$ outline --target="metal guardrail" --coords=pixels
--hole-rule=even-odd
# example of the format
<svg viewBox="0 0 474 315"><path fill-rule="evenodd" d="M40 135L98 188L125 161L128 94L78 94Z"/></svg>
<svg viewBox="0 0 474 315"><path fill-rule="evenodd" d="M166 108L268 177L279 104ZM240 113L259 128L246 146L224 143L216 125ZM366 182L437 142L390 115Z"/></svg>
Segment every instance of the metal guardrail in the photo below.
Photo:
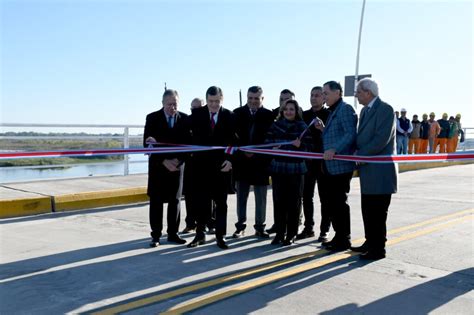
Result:
<svg viewBox="0 0 474 315"><path fill-rule="evenodd" d="M90 129L121 129L121 134L101 135L66 135L52 136L48 135L40 136L0 136L0 139L17 140L93 140L116 139L121 140L123 148L130 148L130 140L138 139L142 139L142 135L130 135L130 129L139 129L141 132L145 126L141 125L100 124L41 124L19 123L0 123L0 127L7 128L45 128L86 129L90 132ZM146 163L146 161L130 161L129 156L124 154L124 160L119 162L101 162L61 164L29 166L14 166L8 167L9 170L20 169L49 169L88 165L90 166L111 165L123 164L123 175L129 175L130 171L130 164L139 163ZM458 151L474 150L474 128L469 127L463 129L465 136L465 143L458 143Z"/></svg>

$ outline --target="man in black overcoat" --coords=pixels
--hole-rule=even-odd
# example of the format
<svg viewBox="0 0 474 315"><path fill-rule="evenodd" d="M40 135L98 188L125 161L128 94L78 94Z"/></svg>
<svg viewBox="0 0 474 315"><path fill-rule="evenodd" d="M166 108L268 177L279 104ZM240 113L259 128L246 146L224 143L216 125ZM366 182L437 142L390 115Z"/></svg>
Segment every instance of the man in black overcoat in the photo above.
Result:
<svg viewBox="0 0 474 315"><path fill-rule="evenodd" d="M167 220L168 230L167 228L168 241L180 244L187 242L178 236L178 231L180 219L180 201L182 190L182 183L183 165L186 155L182 153L176 153L162 154L150 154L149 160L148 183L147 193L150 199L150 206L149 215L152 241L149 246L154 247L160 245L160 240L163 224L162 220L164 203L168 203ZM179 99L177 91L169 89L164 92L162 102L163 108L155 112L149 114L146 119L144 134L144 146L148 147L150 142L177 144L189 143L190 139L190 135L189 126L187 120L187 115L177 110Z"/></svg>
<svg viewBox="0 0 474 315"><path fill-rule="evenodd" d="M254 187L255 203L255 223L254 228L258 237L268 238L269 234L265 232L267 189L269 182L269 172L268 168L270 159L267 156L237 151L235 155L234 166L233 171L237 193L237 214L238 222L235 224L236 230L232 237L237 238L243 236L245 233L247 214L247 203L251 185ZM258 145L264 143L266 135L274 120L272 111L263 107L263 91L261 87L257 86L253 86L248 89L247 98L247 104L234 110L235 118L236 116L237 140L238 146Z"/></svg>
<svg viewBox="0 0 474 315"><path fill-rule="evenodd" d="M195 238L187 247L195 247L205 243L205 227L209 219L212 210L212 199L215 203L216 219L216 240L218 247L224 249L228 248L225 239L227 220L227 197L231 179L232 157L221 149L194 153L192 158L194 171L191 187L196 198L197 207L197 226ZM190 119L192 135L192 144L206 146L221 146L225 147L235 145L235 121L234 114L221 106L223 99L223 92L219 87L213 86L206 91L206 105L193 111Z"/></svg>

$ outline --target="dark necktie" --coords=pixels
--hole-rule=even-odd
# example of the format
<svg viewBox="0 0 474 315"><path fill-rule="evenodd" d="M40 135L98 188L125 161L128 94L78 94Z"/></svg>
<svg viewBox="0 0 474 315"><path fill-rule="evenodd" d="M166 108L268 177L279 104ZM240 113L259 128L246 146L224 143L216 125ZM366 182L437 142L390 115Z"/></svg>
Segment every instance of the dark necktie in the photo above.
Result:
<svg viewBox="0 0 474 315"><path fill-rule="evenodd" d="M211 129L214 130L216 124L215 119L215 117L216 113L211 113Z"/></svg>
<svg viewBox="0 0 474 315"><path fill-rule="evenodd" d="M168 124L169 128L173 128L174 122L174 118L171 116L169 116L168 119Z"/></svg>

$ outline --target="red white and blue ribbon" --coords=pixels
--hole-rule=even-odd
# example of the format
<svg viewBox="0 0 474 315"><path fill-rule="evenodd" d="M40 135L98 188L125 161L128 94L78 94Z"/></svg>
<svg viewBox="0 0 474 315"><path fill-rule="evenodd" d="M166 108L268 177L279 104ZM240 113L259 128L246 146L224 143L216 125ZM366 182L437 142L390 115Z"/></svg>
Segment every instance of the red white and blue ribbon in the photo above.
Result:
<svg viewBox="0 0 474 315"><path fill-rule="evenodd" d="M268 147L278 147L292 142L284 142L251 146L233 147L182 145L175 145L168 147L146 148L112 149L82 150L52 151L34 151L0 152L0 159L48 158L67 157L101 156L112 155L137 154L158 154L185 153L214 150L223 150L228 154L232 154L239 149L244 152L260 154L308 159L323 159L323 154L319 153L273 149L268 149ZM391 163L395 162L400 163L433 162L448 161L470 161L474 160L474 151L464 151L466 152L433 154L399 155L384 155L370 156L348 155L335 155L334 159L354 162L377 163Z"/></svg>
<svg viewBox="0 0 474 315"><path fill-rule="evenodd" d="M391 163L395 162L399 163L410 162L410 163L417 162L430 162L453 161L465 161L474 160L474 151L465 151L467 152L452 153L430 154L402 155L381 155L371 156L349 155L335 155L333 159L346 161L368 163ZM292 151L275 149L274 150L242 147L238 149L245 152L278 156L290 157L308 159L323 159L323 153L304 152L298 151Z"/></svg>

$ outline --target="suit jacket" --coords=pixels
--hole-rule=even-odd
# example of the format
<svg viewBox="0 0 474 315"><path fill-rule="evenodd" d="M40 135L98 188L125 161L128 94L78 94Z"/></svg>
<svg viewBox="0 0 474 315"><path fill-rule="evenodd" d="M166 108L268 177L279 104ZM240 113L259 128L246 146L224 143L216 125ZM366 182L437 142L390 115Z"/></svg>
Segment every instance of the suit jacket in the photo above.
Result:
<svg viewBox="0 0 474 315"><path fill-rule="evenodd" d="M377 98L370 110L366 107L361 110L361 116L358 128L357 143L357 154L369 156L378 155L393 155L396 151L396 127L394 111L391 106ZM362 194L391 194L397 192L397 178L398 168L395 163L364 163L359 166L359 172L361 191Z"/></svg>
<svg viewBox="0 0 474 315"><path fill-rule="evenodd" d="M272 111L262 107L258 109L254 116L252 115L249 107L245 105L234 110L236 122L236 127L237 145L240 146L263 144L267 133L273 122L273 115ZM236 151L233 167L234 173L234 179L238 181L242 180L248 182L253 185L269 185L269 177L268 166L270 162L270 158L263 155L255 154L249 158L241 151Z"/></svg>
<svg viewBox="0 0 474 315"><path fill-rule="evenodd" d="M352 107L341 99L338 105L330 114L322 136L323 138L323 147L324 151L331 149L336 149L336 154L351 155L355 152L355 143L357 131L357 115ZM334 160L324 161L329 174L334 175L353 172L356 164L353 162Z"/></svg>
<svg viewBox="0 0 474 315"><path fill-rule="evenodd" d="M319 111L315 112L311 109L307 110L303 112L303 119L305 123L309 126L309 125L315 117L320 118L326 125L330 112L326 107L322 107ZM313 152L317 152L319 153L323 152L322 134L320 130L315 128L313 124L309 129L311 133L312 138L313 142ZM317 160L312 160L315 161Z"/></svg>
<svg viewBox="0 0 474 315"><path fill-rule="evenodd" d="M210 113L207 105L193 110L190 121L192 136L192 143L196 145L209 146L235 146L236 142L235 129L235 118L232 112L222 107L219 110L217 122L213 130L211 127ZM208 185L203 185L209 180L218 179L219 183L211 183L212 187L220 189L216 194L228 193L230 186L231 172L225 173L221 172L222 165L225 160L233 161L233 157L222 150L208 150L210 151L197 152L193 153L192 161L193 165L193 189L204 189Z"/></svg>
<svg viewBox="0 0 474 315"><path fill-rule="evenodd" d="M159 196L166 202L170 199L179 197L181 190L180 172L169 172L162 164L163 160L177 158L183 162L187 154L153 154L149 157L148 196ZM161 110L151 113L146 117L146 121L143 140L144 147L148 147L145 140L149 137L155 138L157 142L180 144L190 143L190 134L187 119L187 115L181 112L176 112L175 121L173 128L169 128L163 108Z"/></svg>

